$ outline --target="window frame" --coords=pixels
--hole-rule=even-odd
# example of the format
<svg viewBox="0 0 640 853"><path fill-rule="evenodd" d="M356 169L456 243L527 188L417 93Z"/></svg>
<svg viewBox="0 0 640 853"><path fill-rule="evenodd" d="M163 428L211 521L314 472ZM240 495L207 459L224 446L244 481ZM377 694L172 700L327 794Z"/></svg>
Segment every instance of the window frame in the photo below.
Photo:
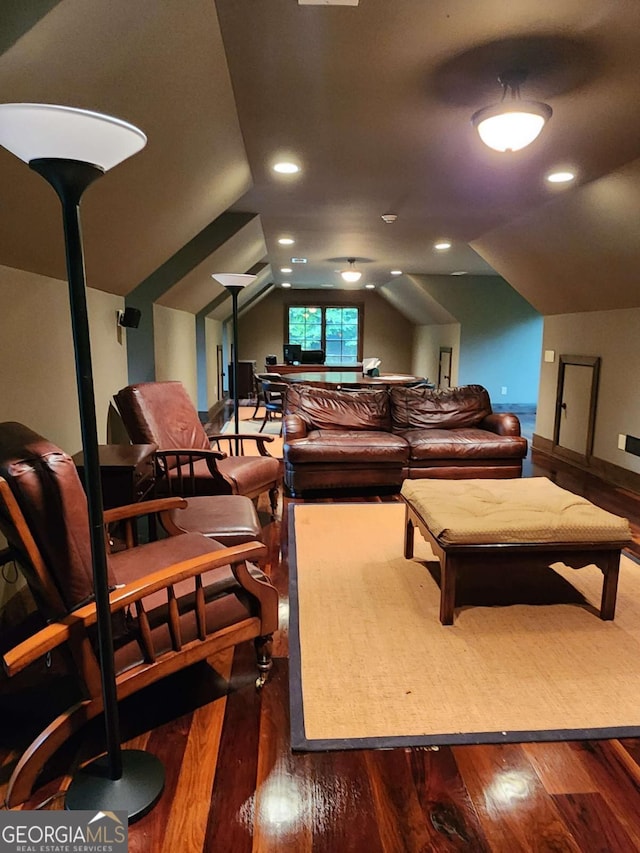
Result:
<svg viewBox="0 0 640 853"><path fill-rule="evenodd" d="M360 364L363 359L364 313L364 303L360 301L341 302L337 301L327 302L311 299L309 300L295 300L284 304L283 345L290 342L289 337L289 308L316 308L322 311L321 336L321 348L326 352L326 310L331 308L346 309L356 309L358 316L357 358L355 363ZM346 363L343 367L350 367ZM332 366L341 366L339 363ZM326 363L331 367L331 362Z"/></svg>

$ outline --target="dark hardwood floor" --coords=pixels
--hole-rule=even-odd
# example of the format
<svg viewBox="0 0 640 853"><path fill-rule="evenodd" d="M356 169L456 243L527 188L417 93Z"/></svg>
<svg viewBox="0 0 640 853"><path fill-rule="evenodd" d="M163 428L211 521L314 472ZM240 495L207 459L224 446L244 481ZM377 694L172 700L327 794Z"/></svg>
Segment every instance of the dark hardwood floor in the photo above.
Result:
<svg viewBox="0 0 640 853"><path fill-rule="evenodd" d="M619 740L346 751L292 754L289 745L287 612L287 547L285 526L278 521L265 524L269 554L268 570L281 595L282 619L274 650L276 659L270 680L260 695L255 692L253 647L249 644L178 674L121 704L121 722L126 744L147 749L160 757L166 769L166 788L156 808L129 828L130 850L157 853L223 853L305 851L388 853L404 851L588 851L640 851L640 740ZM609 487L589 476L533 456L527 474L546 477L633 521L635 553L640 554L640 496ZM99 747L100 726L92 725L78 743L70 745L27 806L31 808L68 784L67 770ZM15 760L21 726L14 720L3 728L0 745L3 785ZM51 801L48 808L63 808L62 798ZM341 495L321 500L363 500ZM390 496L367 500L395 500Z"/></svg>

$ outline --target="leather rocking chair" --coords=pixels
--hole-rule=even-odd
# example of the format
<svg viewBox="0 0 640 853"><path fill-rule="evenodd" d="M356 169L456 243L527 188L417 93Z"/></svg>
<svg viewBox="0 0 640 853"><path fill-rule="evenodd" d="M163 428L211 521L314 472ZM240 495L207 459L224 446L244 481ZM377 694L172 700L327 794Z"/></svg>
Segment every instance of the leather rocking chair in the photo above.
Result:
<svg viewBox="0 0 640 853"><path fill-rule="evenodd" d="M168 514L188 503L175 496L105 511L104 524L119 524L119 550L108 554L117 696L119 701L163 677L242 642L253 640L257 651L260 687L271 666L271 637L277 627L278 593L264 574L249 562L263 558L266 550L259 541L227 547L199 533L178 531ZM71 456L20 423L0 423L0 529L29 586L45 626L2 653L5 676L12 677L57 648L66 652L80 690L70 706L49 723L24 752L12 773L6 798L8 808L27 801L44 765L73 733L102 712L101 680L94 645L96 625L87 505L84 491ZM146 513L156 513L166 530L177 534L145 544L136 544L135 520Z"/></svg>
<svg viewBox="0 0 640 853"><path fill-rule="evenodd" d="M196 410L182 383L178 381L136 383L121 389L114 398L130 440L134 443L150 443L156 445L157 493L183 496L233 494L243 495L253 499L265 491L269 492L272 515L276 512L279 485L282 479L282 462L268 454L264 443L274 440L269 436L250 434L237 436L233 433L208 436L201 423ZM244 446L249 443L257 444L259 455L244 455ZM234 456L237 437L239 452Z"/></svg>

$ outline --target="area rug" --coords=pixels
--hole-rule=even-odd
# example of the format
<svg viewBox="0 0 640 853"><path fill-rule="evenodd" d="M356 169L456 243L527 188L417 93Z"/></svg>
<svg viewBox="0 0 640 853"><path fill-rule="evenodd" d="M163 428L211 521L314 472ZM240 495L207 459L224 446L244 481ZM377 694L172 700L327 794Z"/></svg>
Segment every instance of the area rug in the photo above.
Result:
<svg viewBox="0 0 640 853"><path fill-rule="evenodd" d="M290 574L290 664L291 742L294 750L311 750L625 737L640 736L640 567L623 555L615 621L604 622L597 617L603 576L593 565L575 571L561 564L519 571L518 565L493 573L489 566L468 579L460 578L455 625L443 627L439 621L438 563L417 530L414 559L403 558L404 507L401 503L373 504L291 505L289 512Z"/></svg>
<svg viewBox="0 0 640 853"><path fill-rule="evenodd" d="M239 428L241 434L259 434L264 415L264 407L259 408L256 419L251 418L251 414L255 411L255 406L239 406ZM283 452L283 441L281 435L281 419L277 418L267 422L261 434L272 437L273 441L267 443L266 446L270 454L275 457L282 458ZM233 417L222 426L221 433L226 434L236 432ZM257 444L253 448L248 442L245 448L245 455L258 455Z"/></svg>

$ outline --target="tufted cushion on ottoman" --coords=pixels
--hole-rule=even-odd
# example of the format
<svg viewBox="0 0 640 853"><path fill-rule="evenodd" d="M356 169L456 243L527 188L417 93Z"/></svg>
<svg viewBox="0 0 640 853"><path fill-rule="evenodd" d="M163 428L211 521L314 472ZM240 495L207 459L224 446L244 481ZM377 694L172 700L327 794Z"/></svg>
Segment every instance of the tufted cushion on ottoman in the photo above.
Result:
<svg viewBox="0 0 640 853"><path fill-rule="evenodd" d="M405 480L400 493L424 520L432 534L446 544L617 542L631 541L631 533L628 521L591 504L588 500L562 489L544 477L507 480Z"/></svg>

